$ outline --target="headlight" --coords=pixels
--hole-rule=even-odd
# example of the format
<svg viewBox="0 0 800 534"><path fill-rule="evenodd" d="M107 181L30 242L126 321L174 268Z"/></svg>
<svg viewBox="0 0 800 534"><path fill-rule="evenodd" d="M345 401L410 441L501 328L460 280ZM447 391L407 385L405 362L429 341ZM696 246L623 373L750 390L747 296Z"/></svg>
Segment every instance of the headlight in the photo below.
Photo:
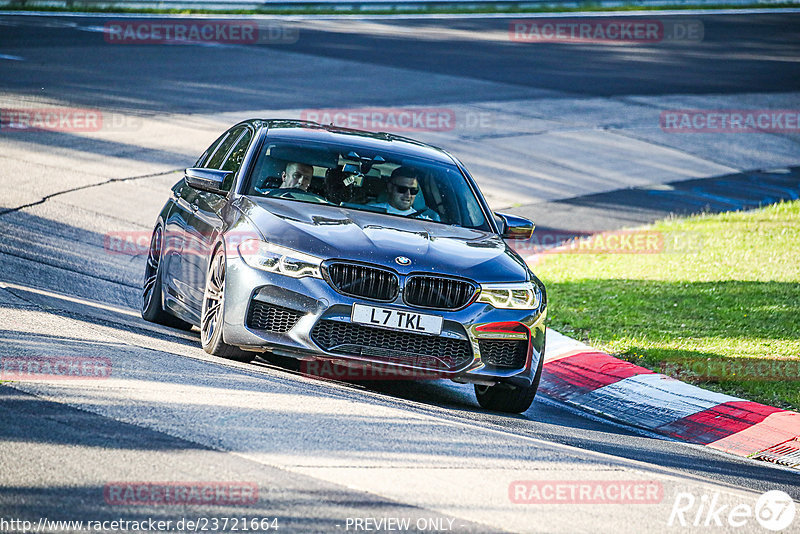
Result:
<svg viewBox="0 0 800 534"><path fill-rule="evenodd" d="M251 239L239 243L238 250L243 260L251 267L270 272L298 278L309 276L322 279L320 267L322 259L295 250L259 240Z"/></svg>
<svg viewBox="0 0 800 534"><path fill-rule="evenodd" d="M536 309L540 306L541 300L541 289L533 282L523 282L519 283L481 284L481 293L478 301L489 304L496 308L509 309Z"/></svg>

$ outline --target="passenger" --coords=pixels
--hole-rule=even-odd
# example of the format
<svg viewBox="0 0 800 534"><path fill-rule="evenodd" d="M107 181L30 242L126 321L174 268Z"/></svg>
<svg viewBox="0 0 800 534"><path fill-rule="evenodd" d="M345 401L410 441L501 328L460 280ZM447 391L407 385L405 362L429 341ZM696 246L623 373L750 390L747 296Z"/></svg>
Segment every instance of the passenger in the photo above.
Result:
<svg viewBox="0 0 800 534"><path fill-rule="evenodd" d="M386 202L371 204L372 206L385 209L386 213L406 216L417 214L418 217L436 221L440 221L440 215L432 210L426 208L421 211L416 210L412 207L419 191L419 186L415 171L406 167L398 167L392 173L387 185L388 201Z"/></svg>

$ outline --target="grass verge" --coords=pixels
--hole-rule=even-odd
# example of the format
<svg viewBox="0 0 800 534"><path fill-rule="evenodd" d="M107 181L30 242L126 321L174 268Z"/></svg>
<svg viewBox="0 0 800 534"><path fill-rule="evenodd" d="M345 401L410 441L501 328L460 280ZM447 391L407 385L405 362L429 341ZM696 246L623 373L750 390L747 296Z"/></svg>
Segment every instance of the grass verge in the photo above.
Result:
<svg viewBox="0 0 800 534"><path fill-rule="evenodd" d="M548 287L550 327L628 361L718 391L786 409L800 410L800 227L800 200L744 212L735 212L664 220L641 231L663 237L663 249L657 253L570 253L541 255L535 270Z"/></svg>

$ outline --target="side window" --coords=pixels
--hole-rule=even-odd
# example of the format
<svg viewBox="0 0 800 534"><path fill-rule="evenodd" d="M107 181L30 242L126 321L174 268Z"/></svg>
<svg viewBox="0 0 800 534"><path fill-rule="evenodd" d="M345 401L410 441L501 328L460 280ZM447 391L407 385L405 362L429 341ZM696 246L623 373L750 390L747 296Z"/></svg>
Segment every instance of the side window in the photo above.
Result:
<svg viewBox="0 0 800 534"><path fill-rule="evenodd" d="M252 136L252 132L248 129L239 139L234 146L221 168L223 170L233 171L234 173L238 172L250 143Z"/></svg>
<svg viewBox="0 0 800 534"><path fill-rule="evenodd" d="M221 165L233 145L238 139L241 134L246 128L245 125L231 130L230 130L228 135L217 147L213 154L204 166L204 167L214 169L221 169Z"/></svg>
<svg viewBox="0 0 800 534"><path fill-rule="evenodd" d="M210 156L214 154L217 148L228 136L228 132L225 132L209 147L197 161L194 166L197 167L206 167L206 164Z"/></svg>
<svg viewBox="0 0 800 534"><path fill-rule="evenodd" d="M223 170L232 171L232 174L228 176L223 184L223 188L227 191L232 187L235 177L241 166L253 135L251 130L247 129L241 135L238 140L230 151L228 156L220 168Z"/></svg>

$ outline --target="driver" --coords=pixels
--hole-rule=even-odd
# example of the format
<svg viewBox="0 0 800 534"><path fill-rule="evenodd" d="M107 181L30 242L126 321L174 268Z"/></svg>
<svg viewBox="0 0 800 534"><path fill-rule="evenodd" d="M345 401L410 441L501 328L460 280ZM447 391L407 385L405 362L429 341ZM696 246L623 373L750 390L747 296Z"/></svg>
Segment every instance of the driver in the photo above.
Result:
<svg viewBox="0 0 800 534"><path fill-rule="evenodd" d="M291 162L287 164L281 176L282 180L280 187L282 189L296 188L306 191L310 185L313 177L314 170L312 166L307 164L296 162Z"/></svg>
<svg viewBox="0 0 800 534"><path fill-rule="evenodd" d="M387 184L388 201L371 205L385 209L387 214L391 214L407 216L417 213L418 210L413 209L413 205L419 190L418 181L416 177L416 172L409 168L400 166L393 171ZM439 215L430 209L426 209L418 216L431 220L440 221Z"/></svg>

